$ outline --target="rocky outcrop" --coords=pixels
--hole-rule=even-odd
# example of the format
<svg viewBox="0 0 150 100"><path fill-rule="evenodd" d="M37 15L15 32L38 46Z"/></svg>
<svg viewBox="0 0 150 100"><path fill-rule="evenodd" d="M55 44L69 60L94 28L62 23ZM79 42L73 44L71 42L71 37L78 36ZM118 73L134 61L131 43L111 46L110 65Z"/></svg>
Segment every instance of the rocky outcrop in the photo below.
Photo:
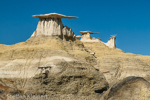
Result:
<svg viewBox="0 0 150 100"><path fill-rule="evenodd" d="M64 39L69 40L67 39L75 40L75 35L71 28L66 27L68 26L63 26L61 19L62 18L79 18L77 17L67 16L55 13L49 13L51 14L39 15L34 15L33 17L39 18L39 20L36 31L35 30L31 37L42 36L58 36L62 39Z"/></svg>
<svg viewBox="0 0 150 100"><path fill-rule="evenodd" d="M93 67L88 64L81 62L77 61L71 62L67 62L63 60L55 60L55 63L52 64L54 64L51 68L50 70L45 71L45 73L37 74L32 80L27 83L25 93L27 94L36 93L40 90L42 92L46 94L51 98L55 96L61 95L65 95L72 94L78 96L86 96L95 95L95 97L98 93L98 95L102 95L103 92L107 90L109 85L105 79L105 78L101 72L97 70Z"/></svg>
<svg viewBox="0 0 150 100"><path fill-rule="evenodd" d="M58 37L49 37L45 36L41 37L42 36L38 36L36 37L30 38L25 42L21 44L17 44L12 46L7 46L9 47L4 49L6 50L1 49L3 50L0 49L1 54L0 57L0 72L1 70L0 77L3 78L31 78L35 74L38 67L52 61L52 60L59 59L71 59L75 60L75 59L86 62L88 56L93 57L82 48L84 48L83 44L79 41L64 41Z"/></svg>
<svg viewBox="0 0 150 100"><path fill-rule="evenodd" d="M96 98L102 95L104 91L106 91L108 87L108 84L105 78L101 72L94 68L92 63L96 64L95 63L95 58L87 52L84 50L84 46L81 41L64 41L57 37L37 36L27 40L26 42L7 47L9 48L5 50L3 54L2 55L3 50L0 50L1 53L0 58L0 72L1 70L0 77L4 79L2 80L10 87L12 87L23 90L26 95L30 94L34 95L42 95L46 94L50 99L56 97L57 97L57 99L53 99L51 100L56 100L61 96L65 96L64 100L68 100L65 98L70 95L74 97L78 96L79 98L82 96L89 98L89 96L93 96ZM42 72L41 70L37 68L46 67L50 67L48 69L46 68ZM48 74L46 73L49 72Z"/></svg>
<svg viewBox="0 0 150 100"><path fill-rule="evenodd" d="M66 26L64 26L62 30L62 33L64 37L64 39L69 40L70 39L71 40L75 40L75 35L71 28L70 28Z"/></svg>

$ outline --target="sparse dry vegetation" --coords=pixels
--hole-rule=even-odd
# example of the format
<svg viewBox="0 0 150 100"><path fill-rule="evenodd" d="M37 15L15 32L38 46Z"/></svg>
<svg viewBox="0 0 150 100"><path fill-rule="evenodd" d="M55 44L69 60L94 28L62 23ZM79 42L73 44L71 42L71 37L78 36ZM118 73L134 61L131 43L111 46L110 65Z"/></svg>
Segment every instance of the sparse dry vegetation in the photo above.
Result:
<svg viewBox="0 0 150 100"><path fill-rule="evenodd" d="M64 41L57 37L46 37L42 37L30 38L25 42L19 43L12 45L0 45L0 67L3 72L8 71L13 71L17 73L8 73L7 77L9 76L13 78L1 78L0 84L0 88L1 95L8 93L11 93L11 91L15 91L15 93L19 93L22 94L23 92L28 94L30 93L34 94L38 93L39 94L46 93L49 95L53 95L50 100L57 100L58 98L62 100L74 100L72 99L79 100L106 100L105 98L108 94L110 90L113 85L119 82L124 78L130 76L139 76L143 77L149 81L150 81L149 71L150 67L150 56L137 55L130 53L125 53L120 49L111 49L106 46L102 43L83 43L78 40L76 41ZM54 77L53 75L48 78L44 78L43 74L39 74L38 67L48 63L55 65L57 61L54 57L58 58L65 57L69 60L73 60L73 63L63 62L58 66L63 66L65 69ZM102 72L108 82L110 87L108 90L104 88L103 92L96 89L97 92L102 92L92 95L87 94L95 91L91 89L93 88L89 89L96 80L98 83L98 79L94 80L92 78L97 77L98 73L96 72ZM141 89L139 95L139 100L148 100L150 97L149 91ZM57 77L63 75L63 73L68 70L73 72L64 75L66 77ZM87 48L94 52L95 52L95 57L88 52L85 48ZM52 87L57 90L49 91L43 89L49 89ZM7 87L12 89L10 91L4 92ZM56 91L62 91L63 95L59 92L56 96ZM87 74L83 72L89 70L89 73ZM88 74L90 73L91 70L93 70L92 74ZM95 66L89 69L89 66ZM33 89L33 83L36 86ZM58 60L59 63L63 58ZM66 71L66 66L69 66L67 70ZM2 88L4 88L3 92L1 92ZM82 91L86 91L86 93L82 93ZM45 82L50 85L42 83ZM61 82L55 82L59 80ZM86 75L89 77L85 78ZM85 75L80 75L84 73ZM50 79L51 81L53 83L50 83ZM55 79L56 77L56 81L54 81ZM86 94L86 96L84 95L82 94Z"/></svg>

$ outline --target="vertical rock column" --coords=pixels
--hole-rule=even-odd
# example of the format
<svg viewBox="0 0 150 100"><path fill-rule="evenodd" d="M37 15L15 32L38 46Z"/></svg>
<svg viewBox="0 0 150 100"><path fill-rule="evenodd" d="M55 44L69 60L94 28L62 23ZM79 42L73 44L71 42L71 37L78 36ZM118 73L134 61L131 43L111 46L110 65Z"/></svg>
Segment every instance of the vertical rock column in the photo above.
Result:
<svg viewBox="0 0 150 100"><path fill-rule="evenodd" d="M36 31L33 31L35 32L31 35L34 36L38 36L40 35L53 36L51 35L56 36L62 36L62 30L63 26L62 22L60 18L40 18L38 23Z"/></svg>
<svg viewBox="0 0 150 100"><path fill-rule="evenodd" d="M106 43L104 44L110 48L116 48L115 39L116 41L116 36L114 35L113 34L111 38L110 36L110 40Z"/></svg>

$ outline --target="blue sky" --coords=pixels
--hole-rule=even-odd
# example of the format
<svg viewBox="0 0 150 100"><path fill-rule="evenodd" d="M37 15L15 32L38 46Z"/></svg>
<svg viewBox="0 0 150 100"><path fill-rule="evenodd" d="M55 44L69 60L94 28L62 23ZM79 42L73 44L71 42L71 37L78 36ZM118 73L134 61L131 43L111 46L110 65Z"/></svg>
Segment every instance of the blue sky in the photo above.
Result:
<svg viewBox="0 0 150 100"><path fill-rule="evenodd" d="M76 35L80 35L79 31L85 31L87 30L95 32L101 32L96 35L92 35L93 37L97 37L101 38L103 42L108 42L110 35L117 34L116 42L117 48L119 48L126 52L145 55L150 55L150 39L149 41L150 35L150 0L0 0L0 44L6 44L8 45L26 41L32 34L36 28L38 21L38 19L31 16L38 14L54 13L54 12L70 16L76 16L80 18L76 19L62 19L63 24L66 25L72 29Z"/></svg>

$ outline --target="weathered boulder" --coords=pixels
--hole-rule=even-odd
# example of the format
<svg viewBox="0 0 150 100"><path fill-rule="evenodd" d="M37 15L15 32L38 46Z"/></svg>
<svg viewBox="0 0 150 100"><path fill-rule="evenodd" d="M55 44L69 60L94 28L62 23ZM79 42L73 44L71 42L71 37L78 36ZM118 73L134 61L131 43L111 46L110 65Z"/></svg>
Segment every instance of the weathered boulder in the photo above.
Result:
<svg viewBox="0 0 150 100"><path fill-rule="evenodd" d="M111 87L110 92L109 92L107 97L105 97L105 100L149 100L150 98L150 83L143 78L142 77L138 77L130 76L132 77L128 77L116 84Z"/></svg>

